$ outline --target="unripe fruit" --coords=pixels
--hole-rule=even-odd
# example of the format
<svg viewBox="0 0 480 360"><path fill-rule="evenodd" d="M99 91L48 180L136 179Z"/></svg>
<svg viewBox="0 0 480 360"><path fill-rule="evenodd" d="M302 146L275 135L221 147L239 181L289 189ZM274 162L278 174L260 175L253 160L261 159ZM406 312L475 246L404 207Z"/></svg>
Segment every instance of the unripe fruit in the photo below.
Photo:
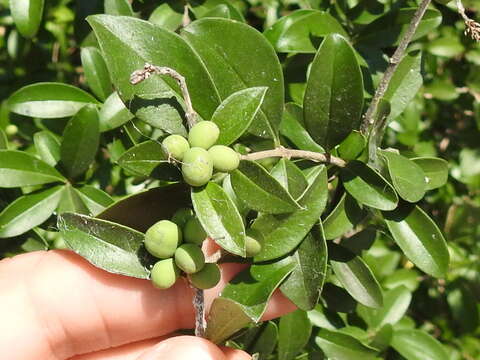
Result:
<svg viewBox="0 0 480 360"><path fill-rule="evenodd" d="M245 239L246 245L246 256L249 257L253 257L259 253L260 253L262 247L258 240L249 236L246 236L246 241Z"/></svg>
<svg viewBox="0 0 480 360"><path fill-rule="evenodd" d="M209 149L218 139L220 131L218 127L214 122L210 121L200 121L191 128L188 135L188 140L192 148L193 147L199 147L205 149Z"/></svg>
<svg viewBox="0 0 480 360"><path fill-rule="evenodd" d="M182 241L182 234L180 228L174 223L168 220L161 220L148 229L145 235L145 246L149 253L156 257L164 259L174 256L175 251Z"/></svg>
<svg viewBox="0 0 480 360"><path fill-rule="evenodd" d="M194 186L200 186L204 185L211 179L213 172L213 162L208 152L204 149L197 147L193 147L186 151L183 158L182 169L182 174L184 179L189 185Z"/></svg>
<svg viewBox="0 0 480 360"><path fill-rule="evenodd" d="M203 228L198 218L192 217L194 218L189 219L183 229L184 239L186 243L192 243L200 246L207 236L207 234Z"/></svg>
<svg viewBox="0 0 480 360"><path fill-rule="evenodd" d="M179 161L183 160L184 154L190 147L188 141L183 137L179 135L170 135L164 139L162 143L162 146L166 152L170 156Z"/></svg>
<svg viewBox="0 0 480 360"><path fill-rule="evenodd" d="M189 274L195 273L201 270L205 264L205 260L204 255L200 247L196 245L192 244L182 244L175 252L175 262L178 267L186 273Z"/></svg>
<svg viewBox="0 0 480 360"><path fill-rule="evenodd" d="M213 287L217 285L221 277L220 270L217 264L213 263L206 263L202 270L196 273L189 275L190 282L196 287L200 289L208 289Z"/></svg>
<svg viewBox="0 0 480 360"><path fill-rule="evenodd" d="M189 219L193 218L194 216L193 210L189 208L179 208L174 214L171 219L171 221L178 225L180 228L184 228ZM182 236L185 237L185 235Z"/></svg>
<svg viewBox="0 0 480 360"><path fill-rule="evenodd" d="M172 258L161 260L154 265L151 271L151 279L154 286L160 289L166 289L170 287L175 283L179 276L180 272L179 268L177 267Z"/></svg>
<svg viewBox="0 0 480 360"><path fill-rule="evenodd" d="M5 131L5 132L7 136L13 136L17 134L18 132L18 127L16 125L10 124L6 126Z"/></svg>
<svg viewBox="0 0 480 360"><path fill-rule="evenodd" d="M239 166L240 158L238 153L231 148L223 145L213 145L208 151L212 159L214 168L219 171L224 172L229 172L235 170Z"/></svg>

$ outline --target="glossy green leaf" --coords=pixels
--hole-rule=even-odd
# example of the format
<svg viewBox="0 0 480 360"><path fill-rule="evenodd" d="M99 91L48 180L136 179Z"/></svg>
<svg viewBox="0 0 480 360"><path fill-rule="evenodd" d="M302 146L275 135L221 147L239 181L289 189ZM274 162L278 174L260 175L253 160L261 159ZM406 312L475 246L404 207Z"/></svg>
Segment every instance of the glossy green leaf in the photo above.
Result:
<svg viewBox="0 0 480 360"><path fill-rule="evenodd" d="M278 329L276 324L272 321L267 321L262 327L260 331L256 336L255 343L250 345L247 352L254 354L258 354L258 360L267 360L274 350L277 344L278 340Z"/></svg>
<svg viewBox="0 0 480 360"><path fill-rule="evenodd" d="M0 187L9 188L43 184L55 182L62 182L66 180L58 171L46 163L25 152L10 150L0 150Z"/></svg>
<svg viewBox="0 0 480 360"><path fill-rule="evenodd" d="M321 295L322 304L329 310L336 313L350 313L354 312L358 304L356 300L342 287L329 282L325 282Z"/></svg>
<svg viewBox="0 0 480 360"><path fill-rule="evenodd" d="M424 331L413 329L409 330L395 330L392 341L392 347L406 359L409 360L448 360L449 358L442 344L433 337Z"/></svg>
<svg viewBox="0 0 480 360"><path fill-rule="evenodd" d="M402 268L395 271L382 281L382 286L387 289L391 289L395 288L399 286L403 286L412 292L417 289L421 279L421 277L417 271L413 269Z"/></svg>
<svg viewBox="0 0 480 360"><path fill-rule="evenodd" d="M35 36L39 28L43 15L44 4L44 0L10 0L10 11L14 22L19 32L25 37L31 37Z"/></svg>
<svg viewBox="0 0 480 360"><path fill-rule="evenodd" d="M304 192L308 186L308 183L305 176L302 172L292 161L282 158L277 163L274 167L270 172L270 173L291 195L294 199L298 199Z"/></svg>
<svg viewBox="0 0 480 360"><path fill-rule="evenodd" d="M364 219L367 214L365 210L359 206L358 202L345 192L336 206L326 218L323 223L326 239L331 240L336 239L355 227L358 223Z"/></svg>
<svg viewBox="0 0 480 360"><path fill-rule="evenodd" d="M253 28L245 24L226 19L214 18L206 18L192 23L182 31L182 35L197 52L204 62L219 92L221 99L225 99L233 93L245 88L258 87L269 87L260 111L255 118L250 129L254 134L264 137L277 138L278 127L281 120L284 102L283 76L280 64L274 50L262 34Z"/></svg>
<svg viewBox="0 0 480 360"><path fill-rule="evenodd" d="M231 19L239 21L244 21L243 17L242 16L235 7L227 3L223 4L219 4L212 8L201 16L201 18L212 17L217 17Z"/></svg>
<svg viewBox="0 0 480 360"><path fill-rule="evenodd" d="M410 159L415 162L423 171L425 175L426 179L426 190L430 190L438 188L446 184L448 177L448 162L443 159L431 157L419 157Z"/></svg>
<svg viewBox="0 0 480 360"><path fill-rule="evenodd" d="M440 37L429 42L427 47L427 51L434 55L438 56L452 58L461 55L465 50L465 48L461 41L458 37L450 36Z"/></svg>
<svg viewBox="0 0 480 360"><path fill-rule="evenodd" d="M341 317L335 312L332 312L318 304L315 309L307 312L308 317L313 325L320 328L324 328L330 330L335 330L345 326L345 324Z"/></svg>
<svg viewBox="0 0 480 360"><path fill-rule="evenodd" d="M144 68L146 62L154 65L171 67L185 77L194 108L203 119L210 119L215 110L220 103L220 99L215 88L210 75L197 54L183 39L176 34L147 22L131 17L119 17L107 15L97 15L87 18L97 37L114 84L120 96L134 115L153 126L171 133L179 133L184 134L182 100L177 83L171 78L154 75L147 80L137 85L132 85L129 80L132 72Z"/></svg>
<svg viewBox="0 0 480 360"><path fill-rule="evenodd" d="M216 144L229 145L239 138L249 127L259 110L264 100L267 89L266 87L255 87L241 90L232 94L223 101L216 110L212 117L211 121L217 124L220 130L220 134Z"/></svg>
<svg viewBox="0 0 480 360"><path fill-rule="evenodd" d="M99 115L99 119L100 131L103 132L111 130L119 127L134 118L133 114L127 109L122 101L119 96L117 92L113 92L105 101L100 110Z"/></svg>
<svg viewBox="0 0 480 360"><path fill-rule="evenodd" d="M341 35L347 38L348 35L337 20L330 14L322 11L305 9L306 10L297 10L287 15L282 17L268 29L264 33L265 37L271 42L277 52L310 53L315 53L321 38L329 34L336 33Z"/></svg>
<svg viewBox="0 0 480 360"><path fill-rule="evenodd" d="M327 272L327 248L325 239L321 225L314 227L291 256L291 260L295 265L295 267L290 275L281 286L280 289L284 295L292 301L298 308L306 311L314 308L318 301L325 279Z"/></svg>
<svg viewBox="0 0 480 360"><path fill-rule="evenodd" d="M326 168L322 165L315 168L312 177L312 182L298 202L301 208L289 214L275 215L266 214L261 216L254 222L253 227L261 232L264 236L264 240L262 250L254 259L256 262L274 259L282 256L293 250L303 240L310 230L319 219L321 214L325 208L328 193L327 186L327 173Z"/></svg>
<svg viewBox="0 0 480 360"><path fill-rule="evenodd" d="M19 197L5 208L0 214L0 238L7 238L17 236L24 233L41 224L51 216L58 204L63 188L62 186L57 186L49 189L34 193L29 194Z"/></svg>
<svg viewBox="0 0 480 360"><path fill-rule="evenodd" d="M129 1L127 0L104 0L104 4L105 14L114 15L133 16L133 11Z"/></svg>
<svg viewBox="0 0 480 360"><path fill-rule="evenodd" d="M315 339L316 344L320 347L327 357L337 360L344 360L363 359L367 360L375 358L376 352L375 350L364 345L358 340L352 336L335 331L331 331L326 329L321 329L318 333Z"/></svg>
<svg viewBox="0 0 480 360"><path fill-rule="evenodd" d="M308 341L312 330L312 326L305 311L298 310L283 316L280 319L279 326L278 349L278 360L292 360L301 351Z"/></svg>
<svg viewBox="0 0 480 360"><path fill-rule="evenodd" d="M92 91L100 100L104 101L113 91L109 73L106 64L100 51L94 47L86 47L81 49L81 59L86 81Z"/></svg>
<svg viewBox="0 0 480 360"><path fill-rule="evenodd" d="M363 44L378 47L385 47L397 45L400 40L404 35L411 20L417 8L408 8L398 9L398 8L385 14L365 27L360 34L359 41ZM418 26L413 37L413 41L429 33L439 25L442 21L442 17L441 12L435 9L427 9Z"/></svg>
<svg viewBox="0 0 480 360"><path fill-rule="evenodd" d="M192 188L192 201L195 212L207 234L217 243L223 248L231 253L245 257L245 228L241 217L233 202L219 185L209 182L205 187L199 188Z"/></svg>
<svg viewBox="0 0 480 360"><path fill-rule="evenodd" d="M144 232L155 223L163 219L170 219L177 210L182 207L191 207L190 188L182 183L177 183L169 185L150 189L133 194L116 201L96 216L98 218L117 223L139 231Z"/></svg>
<svg viewBox="0 0 480 360"><path fill-rule="evenodd" d="M118 160L118 164L123 168L128 171L138 175L149 176L152 172L159 164L168 162L168 158L166 157L161 144L155 141L149 140L150 141L143 142L127 150Z"/></svg>
<svg viewBox="0 0 480 360"><path fill-rule="evenodd" d="M61 157L61 161L63 165L70 177L75 177L86 171L94 160L99 146L100 136L99 128L98 111L95 106L85 106L70 120L64 130L62 142L60 150Z"/></svg>
<svg viewBox="0 0 480 360"><path fill-rule="evenodd" d="M10 96L8 100L8 105L11 111L18 114L31 117L48 118L57 118L68 117L74 115L83 107L88 104L97 104L98 102L95 98L86 92L75 86L58 83L37 83L23 87Z"/></svg>
<svg viewBox="0 0 480 360"><path fill-rule="evenodd" d="M353 131L340 143L337 149L338 154L343 160L348 161L357 159L361 155L364 150L366 146L367 141L365 137L361 132L357 131Z"/></svg>
<svg viewBox="0 0 480 360"><path fill-rule="evenodd" d="M230 174L232 186L238 198L245 202L251 209L268 214L278 214L292 212L300 207L285 188L260 165L255 162L245 160L240 162L239 168Z"/></svg>
<svg viewBox="0 0 480 360"><path fill-rule="evenodd" d="M304 127L303 110L299 105L292 103L286 103L285 108L280 126L280 134L290 140L298 149L323 153L324 149L313 140L310 135Z"/></svg>
<svg viewBox="0 0 480 360"><path fill-rule="evenodd" d="M411 293L405 286L399 286L384 293L384 303L382 307L377 309L361 306L357 310L361 316L371 328L379 329L388 324L394 325L404 316L410 304L412 297Z"/></svg>
<svg viewBox="0 0 480 360"><path fill-rule="evenodd" d="M306 128L314 140L328 151L345 139L351 131L358 128L363 104L363 81L360 69L354 50L345 38L337 34L326 36L313 61L307 83L304 100L304 115Z"/></svg>
<svg viewBox="0 0 480 360"><path fill-rule="evenodd" d="M37 153L44 162L51 166L55 166L60 159L60 142L57 136L50 132L46 130L42 131L36 132L33 137L35 148Z"/></svg>
<svg viewBox="0 0 480 360"><path fill-rule="evenodd" d="M396 193L392 186L376 171L368 165L359 161L351 161L341 171L341 179L347 192L360 203L370 207L382 210L392 210L396 208L398 202L398 198Z"/></svg>
<svg viewBox="0 0 480 360"><path fill-rule="evenodd" d="M385 159L390 177L394 186L400 197L409 202L417 202L424 197L426 190L426 184L425 175L421 167L414 162L396 153L389 151L381 151L381 156Z"/></svg>
<svg viewBox="0 0 480 360"><path fill-rule="evenodd" d="M82 200L85 205L89 211L89 215L95 216L102 212L108 207L114 203L114 201L108 194L101 190L89 185L85 185L79 188L75 188L75 190Z"/></svg>
<svg viewBox="0 0 480 360"><path fill-rule="evenodd" d="M144 234L124 226L103 220L93 218L83 215L68 213L64 213L58 217L58 226L68 247L94 265L109 272L148 280L150 272L146 267L148 258L147 254L143 247Z"/></svg>
<svg viewBox="0 0 480 360"><path fill-rule="evenodd" d="M57 213L60 214L67 212L75 212L75 213L88 215L89 211L82 199L79 195L75 188L68 184L64 186L57 209Z"/></svg>
<svg viewBox="0 0 480 360"><path fill-rule="evenodd" d="M221 298L227 298L236 302L240 305L243 310L250 318L253 322L258 322L265 311L268 302L273 292L293 269L294 265L287 259L279 262L262 265L253 265L240 273L226 285L221 294Z"/></svg>
<svg viewBox="0 0 480 360"><path fill-rule="evenodd" d="M420 207L405 204L394 211L390 212L383 212L383 216L392 236L407 257L412 262L423 271L435 277L441 277L445 276L449 262L449 254L444 237L436 224Z"/></svg>
<svg viewBox="0 0 480 360"><path fill-rule="evenodd" d="M355 300L364 305L369 307L378 308L383 305L383 298L382 291L378 282L370 269L361 257L357 256L348 250L336 244L330 243L329 246L330 263L335 274L343 286Z"/></svg>
<svg viewBox="0 0 480 360"><path fill-rule="evenodd" d="M423 79L421 73L421 68L422 54L418 50L405 55L395 71L391 80L387 88L383 98L389 102L391 106L391 109L389 119L394 119L402 113L415 96L423 83Z"/></svg>

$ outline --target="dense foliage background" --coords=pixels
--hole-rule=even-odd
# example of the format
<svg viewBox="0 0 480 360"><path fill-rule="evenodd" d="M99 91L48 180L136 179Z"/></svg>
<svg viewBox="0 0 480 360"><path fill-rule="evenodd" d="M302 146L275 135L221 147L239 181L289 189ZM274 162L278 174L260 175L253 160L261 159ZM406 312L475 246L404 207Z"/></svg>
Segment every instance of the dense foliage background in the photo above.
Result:
<svg viewBox="0 0 480 360"><path fill-rule="evenodd" d="M480 106L480 45L463 34L465 26L453 3L431 5L409 50L409 64L402 77L408 84L394 96L404 98L386 130L383 147L398 148L405 157L441 157L449 162L449 176L446 184L427 193L420 205L437 223L445 235L450 253L450 266L445 278L435 279L416 269L379 225L369 227L359 235L372 245L361 255L385 290L384 307L377 311L357 304L339 284L326 283L320 304L306 315L301 311L253 329L231 343L261 354L261 358L300 359L320 359L338 350L344 359L370 358L375 356L365 344L384 351L380 356L389 359L479 359L480 353L478 301L480 297L479 267L480 205L480 150L479 146ZM82 145L83 159L73 159L57 166L59 173L48 176L70 179L65 187L32 186L0 188L0 211L21 196L36 191L17 214L23 224L36 222L33 229L26 224L18 235L1 228L13 220L0 214L0 258L40 249L64 247L56 229L56 215L65 211L95 215L121 197L167 183L166 179L152 180L121 168L116 162L127 149L150 138L159 139L165 132L130 115L112 89L97 41L85 19L88 15L101 13L139 17L174 31L182 25L183 1L134 0L132 4L119 0L49 0L45 2L37 33L35 25L14 25L8 0L0 0L0 149L21 150L56 165L60 157L60 137L77 137L77 130L65 128L72 114L66 113L55 118L30 117L11 112L7 100L18 88L39 82L54 82L72 85L86 91L75 95L78 102L94 104L83 108L82 119L88 119L93 108L100 107L100 131L80 126L93 134ZM307 0L208 0L190 2L189 18L223 17L245 22L263 32L278 52L285 78L287 100L302 104L307 70L323 37L321 21L313 15L288 34L270 26L299 9L318 9L331 14L361 56L366 100L370 98L387 65L387 61L418 4L414 1L341 0L337 1ZM480 7L477 1L464 1L468 14L475 18ZM35 211L34 203L45 209L53 200L55 204L47 218ZM52 86L49 90L59 99L73 89ZM406 336L391 343L392 329L406 331ZM257 149L273 147L269 141L256 143ZM292 332L306 340L291 344ZM293 141L286 136L281 140L288 145ZM421 69L423 81L417 75Z"/></svg>

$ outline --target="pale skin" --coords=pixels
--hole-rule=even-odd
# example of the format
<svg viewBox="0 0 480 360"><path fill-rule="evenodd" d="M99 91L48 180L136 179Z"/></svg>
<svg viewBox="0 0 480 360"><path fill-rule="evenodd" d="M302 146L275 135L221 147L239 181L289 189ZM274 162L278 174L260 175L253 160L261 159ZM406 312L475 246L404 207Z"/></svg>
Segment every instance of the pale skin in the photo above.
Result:
<svg viewBox="0 0 480 360"><path fill-rule="evenodd" d="M207 340L190 336L178 336L174 333L181 329L191 329L194 325L194 313L192 303L193 291L185 280L181 279L169 290L156 290L149 281L112 274L95 267L79 256L69 251L39 251L0 261L0 347L3 359L16 360L152 360L156 359L237 360L251 359L250 355L242 351L217 346ZM294 305L278 292L272 296L263 319L272 319L295 309ZM207 309L229 279L242 269L244 265L225 263L222 267L222 280L215 288L205 292Z"/></svg>

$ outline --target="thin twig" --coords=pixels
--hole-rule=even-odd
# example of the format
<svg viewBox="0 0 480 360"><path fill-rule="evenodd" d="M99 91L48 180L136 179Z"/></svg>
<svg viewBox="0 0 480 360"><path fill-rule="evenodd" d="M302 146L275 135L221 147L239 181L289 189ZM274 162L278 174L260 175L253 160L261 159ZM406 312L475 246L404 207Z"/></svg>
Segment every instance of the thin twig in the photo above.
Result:
<svg viewBox="0 0 480 360"><path fill-rule="evenodd" d="M373 98L367 111L364 118L361 129L364 134L368 135L368 134L374 125L374 117L380 100L384 95L395 72L405 53L407 47L412 39L419 24L431 0L423 0L414 15L407 30L393 55L389 60L389 64L377 88Z"/></svg>
<svg viewBox="0 0 480 360"><path fill-rule="evenodd" d="M143 69L134 71L131 75L130 79L130 83L134 85L138 84L147 79L153 74L165 75L170 77L177 81L180 87L185 104L186 108L186 113L185 113L189 129L194 126L196 122L197 114L194 110L186 82L184 77L172 68L156 66L148 63L146 63Z"/></svg>
<svg viewBox="0 0 480 360"><path fill-rule="evenodd" d="M346 163L343 159L324 153L320 153L308 151L292 149L288 149L281 146L274 149L251 153L245 155L241 155L241 160L257 160L272 157L280 157L289 159L292 158L301 158L317 162L331 164L335 165L339 167L345 167Z"/></svg>
<svg viewBox="0 0 480 360"><path fill-rule="evenodd" d="M205 314L204 291L200 289L194 287L194 292L193 304L195 311L195 335L199 337L205 337L205 331L206 325Z"/></svg>
<svg viewBox="0 0 480 360"><path fill-rule="evenodd" d="M466 15L466 11L461 0L456 0L457 9L459 14L461 15L464 20L466 27L464 34L469 36L476 41L480 41L480 24Z"/></svg>

